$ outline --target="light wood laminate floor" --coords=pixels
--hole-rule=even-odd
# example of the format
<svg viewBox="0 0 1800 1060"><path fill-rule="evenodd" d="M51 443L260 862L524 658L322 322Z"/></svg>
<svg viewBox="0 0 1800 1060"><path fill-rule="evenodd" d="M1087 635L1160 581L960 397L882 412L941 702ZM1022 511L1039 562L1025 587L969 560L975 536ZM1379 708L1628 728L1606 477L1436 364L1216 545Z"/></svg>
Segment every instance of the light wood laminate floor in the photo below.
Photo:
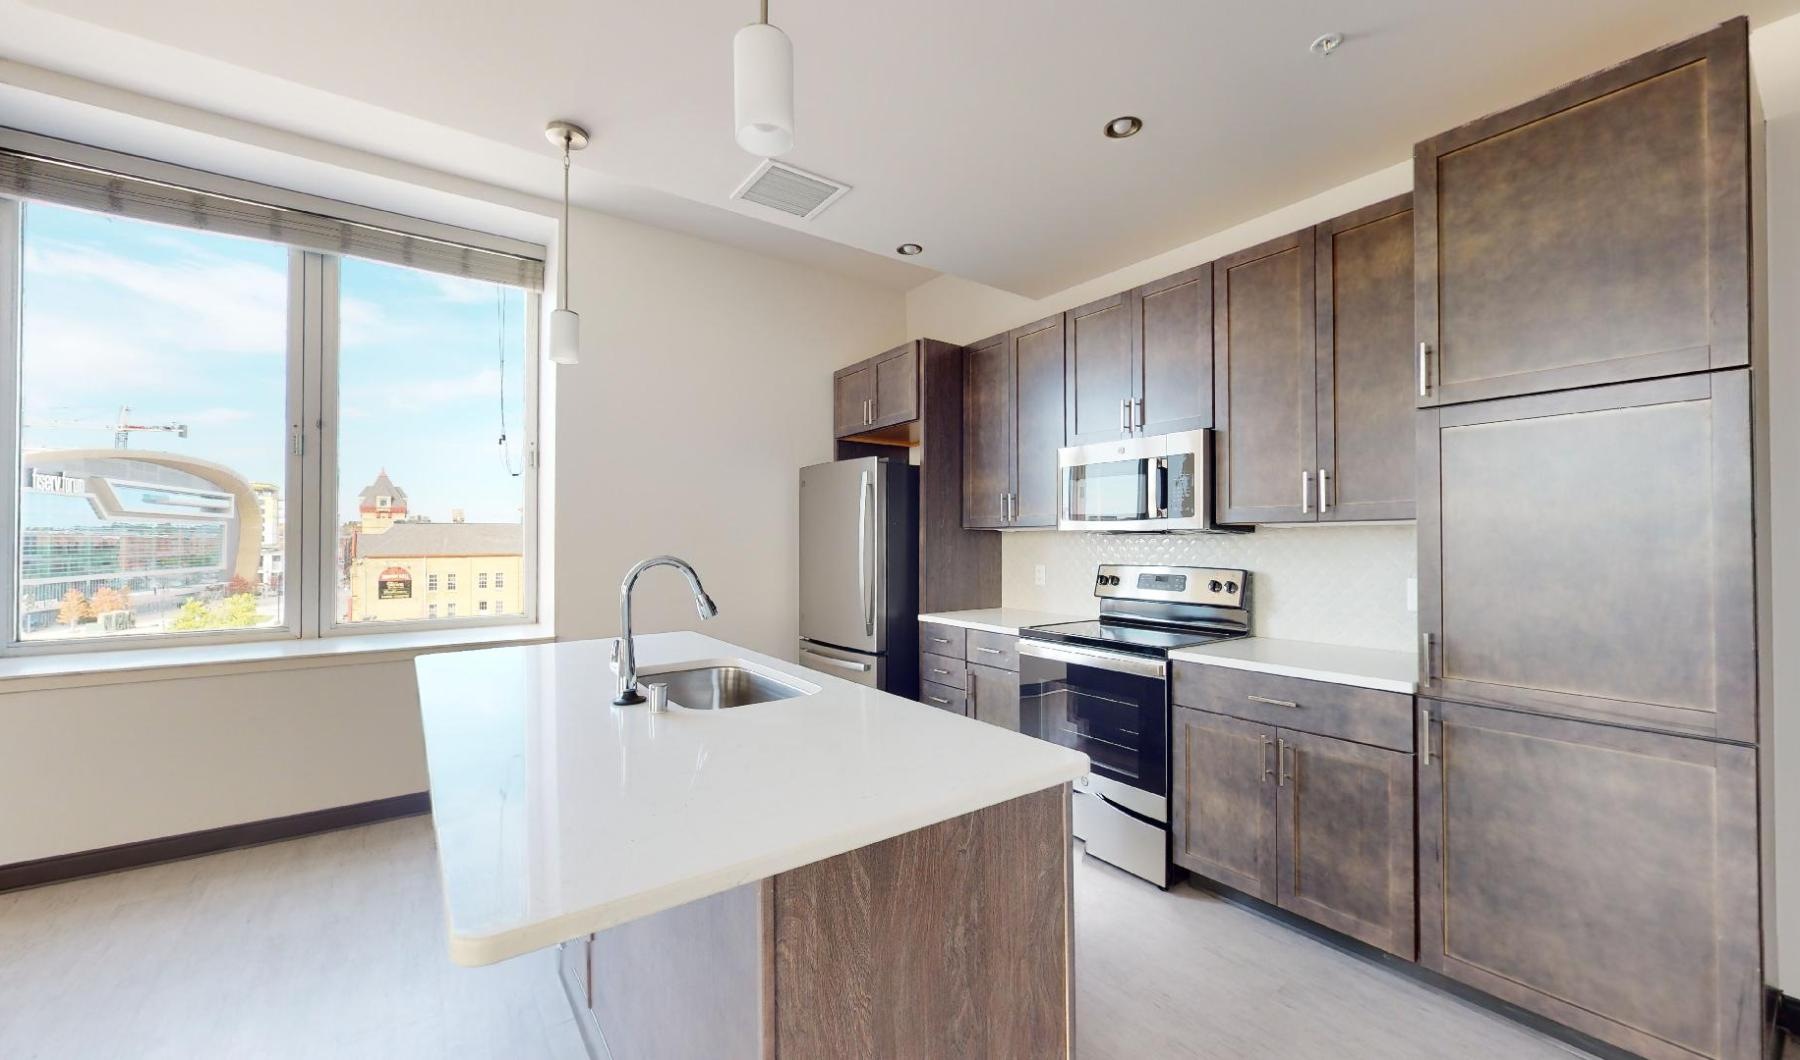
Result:
<svg viewBox="0 0 1800 1060"><path fill-rule="evenodd" d="M427 818L414 818L0 896L0 1056L8 1060L154 1057L183 1058L577 1058L583 1055L548 953L481 969L454 967L445 954L432 832ZM1315 1058L1570 1058L1572 1050L1499 1017L1327 946L1214 896L1183 885L1166 893L1086 857L1075 867L1080 1060Z"/></svg>

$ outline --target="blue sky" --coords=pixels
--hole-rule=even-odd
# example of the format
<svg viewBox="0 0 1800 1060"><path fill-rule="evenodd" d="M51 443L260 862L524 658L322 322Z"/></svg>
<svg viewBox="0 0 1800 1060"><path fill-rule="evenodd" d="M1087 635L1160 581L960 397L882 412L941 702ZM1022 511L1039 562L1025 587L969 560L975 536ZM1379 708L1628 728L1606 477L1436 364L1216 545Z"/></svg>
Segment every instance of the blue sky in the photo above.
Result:
<svg viewBox="0 0 1800 1060"><path fill-rule="evenodd" d="M21 386L25 448L111 447L112 431L31 426L59 421L110 425L124 404L137 424L187 423L190 435L134 433L132 449L174 451L225 464L253 481L282 482L286 437L287 249L282 246L32 203L25 206ZM470 521L517 521L522 481L511 475L500 446L502 388L511 468L519 468L523 455L524 294L519 290L355 259L343 259L340 284L340 511L353 518L356 494L383 467L408 495L412 513L444 520L461 507Z"/></svg>

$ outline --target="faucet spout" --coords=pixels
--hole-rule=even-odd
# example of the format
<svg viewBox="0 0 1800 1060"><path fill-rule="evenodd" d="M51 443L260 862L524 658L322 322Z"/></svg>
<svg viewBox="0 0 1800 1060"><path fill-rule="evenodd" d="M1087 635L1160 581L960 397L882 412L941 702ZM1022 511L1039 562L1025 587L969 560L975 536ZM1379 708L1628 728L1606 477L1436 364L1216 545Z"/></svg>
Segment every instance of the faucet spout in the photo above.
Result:
<svg viewBox="0 0 1800 1060"><path fill-rule="evenodd" d="M632 594L639 576L652 567L663 566L673 567L684 576L694 596L697 610L702 621L718 615L717 605L703 587L696 571L685 561L671 555L660 555L639 562L628 571L621 582L620 595L620 631L614 654L618 664L616 705L627 705L645 702L644 696L638 691L632 616Z"/></svg>

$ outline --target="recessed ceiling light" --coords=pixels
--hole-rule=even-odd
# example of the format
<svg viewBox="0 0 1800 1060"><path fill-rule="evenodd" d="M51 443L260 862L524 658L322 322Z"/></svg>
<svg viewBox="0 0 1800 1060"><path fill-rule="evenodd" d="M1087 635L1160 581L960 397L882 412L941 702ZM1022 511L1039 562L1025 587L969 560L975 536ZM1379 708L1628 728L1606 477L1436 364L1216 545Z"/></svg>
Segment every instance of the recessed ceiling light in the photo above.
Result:
<svg viewBox="0 0 1800 1060"><path fill-rule="evenodd" d="M1141 119L1135 116L1125 115L1113 119L1106 123L1103 134L1109 139L1124 139L1135 135L1144 127Z"/></svg>
<svg viewBox="0 0 1800 1060"><path fill-rule="evenodd" d="M1314 54L1322 57L1331 55L1344 41L1343 34L1335 32L1322 34L1309 44L1309 50Z"/></svg>
<svg viewBox="0 0 1800 1060"><path fill-rule="evenodd" d="M910 242L899 245L896 249L899 254L906 256L913 256L922 253L923 247L919 244Z"/></svg>

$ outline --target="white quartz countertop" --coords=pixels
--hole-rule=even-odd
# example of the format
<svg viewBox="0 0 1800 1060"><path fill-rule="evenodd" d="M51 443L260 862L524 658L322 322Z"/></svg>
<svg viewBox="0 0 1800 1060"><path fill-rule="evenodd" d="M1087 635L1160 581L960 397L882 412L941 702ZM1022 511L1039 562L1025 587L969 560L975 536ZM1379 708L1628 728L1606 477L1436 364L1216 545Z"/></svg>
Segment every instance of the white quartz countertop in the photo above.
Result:
<svg viewBox="0 0 1800 1060"><path fill-rule="evenodd" d="M1022 627L1081 621L1095 617L1041 612L1013 608L1002 607L919 615L919 621L940 623L1001 634L1015 635Z"/></svg>
<svg viewBox="0 0 1800 1060"><path fill-rule="evenodd" d="M1415 693L1418 667L1417 655L1411 652L1343 646L1311 642L1252 637L1170 652L1172 660L1213 665L1407 694Z"/></svg>
<svg viewBox="0 0 1800 1060"><path fill-rule="evenodd" d="M640 636L636 641L641 682L700 661L736 661L816 692L802 697L723 710L650 714L646 706L613 708L612 640L574 641L424 656L416 664L452 959L466 965L487 964L543 948L1062 783L1088 773L1086 755L688 632Z"/></svg>

